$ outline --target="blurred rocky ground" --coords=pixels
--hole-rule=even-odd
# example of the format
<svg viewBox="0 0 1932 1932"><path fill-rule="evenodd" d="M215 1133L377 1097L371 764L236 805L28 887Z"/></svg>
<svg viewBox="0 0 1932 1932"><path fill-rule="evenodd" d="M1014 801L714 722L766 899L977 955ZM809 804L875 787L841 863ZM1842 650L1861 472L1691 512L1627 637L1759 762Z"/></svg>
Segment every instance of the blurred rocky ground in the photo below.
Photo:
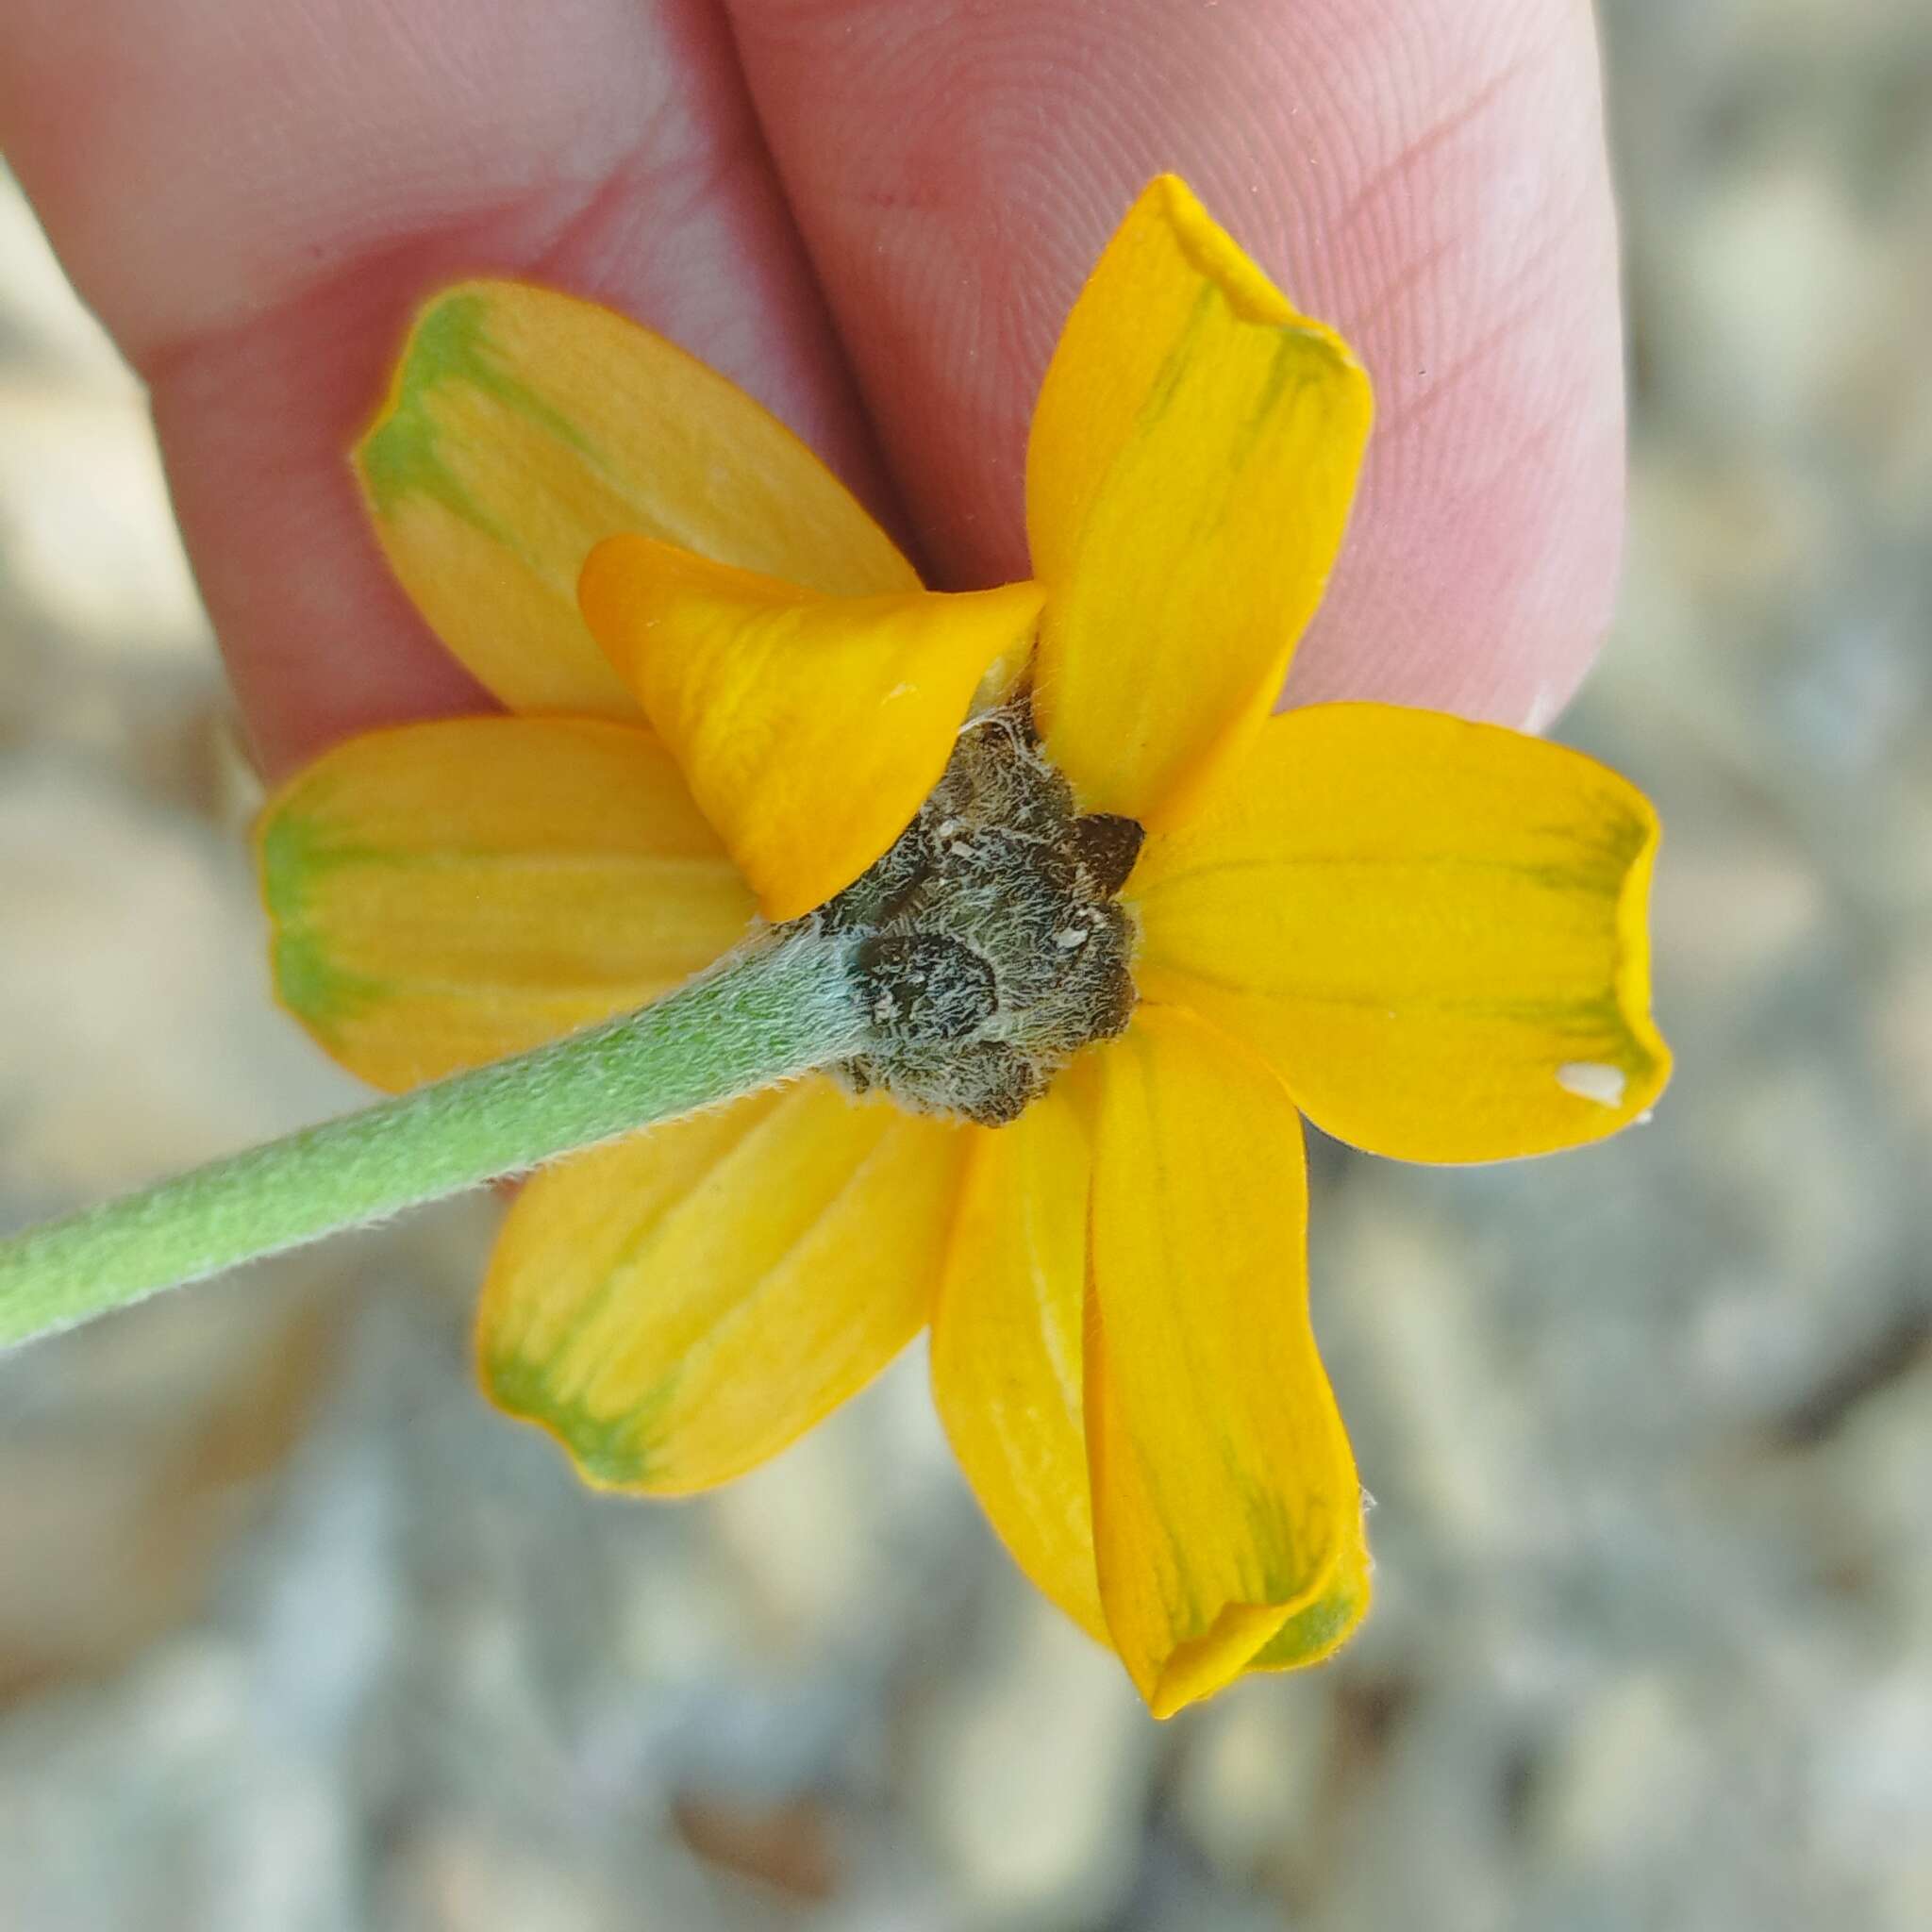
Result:
<svg viewBox="0 0 1932 1932"><path fill-rule="evenodd" d="M581 1492L545 1443L486 1414L465 1371L465 1319L492 1213L478 1201L147 1308L0 1363L0 1924L13 1932L619 1932L639 1928L1108 1928L1108 1932L1376 1928L1923 1928L1932 1916L1932 16L1915 0L1607 0L1606 25L1629 252L1635 386L1633 544L1618 637L1562 735L1606 755L1657 793L1670 831L1657 903L1661 1008L1681 1069L1656 1124L1598 1151L1521 1168L1432 1174L1322 1152L1313 1254L1318 1321L1378 1505L1379 1613L1341 1661L1153 1727L1116 1673L1018 1584L948 1466L914 1359L773 1469L699 1505L638 1508ZM207 632L175 544L140 393L69 297L19 199L0 183L0 1225L56 1210L339 1107L351 1092L270 1009L240 831L249 808Z"/></svg>

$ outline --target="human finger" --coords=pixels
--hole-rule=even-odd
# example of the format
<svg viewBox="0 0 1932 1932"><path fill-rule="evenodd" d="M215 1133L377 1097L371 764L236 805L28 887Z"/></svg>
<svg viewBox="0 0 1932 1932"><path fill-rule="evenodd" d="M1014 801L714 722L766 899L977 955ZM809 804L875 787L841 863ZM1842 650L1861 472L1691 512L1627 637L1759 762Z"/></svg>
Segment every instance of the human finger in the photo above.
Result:
<svg viewBox="0 0 1932 1932"><path fill-rule="evenodd" d="M1178 171L1303 309L1341 327L1374 376L1379 413L1351 531L1325 602L1295 661L1291 697L1377 697L1534 725L1547 721L1586 668L1607 621L1622 531L1623 403L1614 227L1603 139L1593 25L1586 0L1408 0L1399 8L1372 0L727 0L756 102L881 441L931 554L951 583L993 582L1025 569L1021 496L1026 419L1058 325L1111 226L1149 175Z"/></svg>
<svg viewBox="0 0 1932 1932"><path fill-rule="evenodd" d="M864 429L742 89L728 31L708 0L558 0L539 9L504 0L326 0L238 8L227 0L13 0L0 24L0 139L75 280L149 382L178 516L261 760L272 776L372 724L488 706L394 588L367 527L345 455L378 401L409 309L435 285L475 272L522 275L612 303L681 341L775 408L859 489L875 491Z"/></svg>

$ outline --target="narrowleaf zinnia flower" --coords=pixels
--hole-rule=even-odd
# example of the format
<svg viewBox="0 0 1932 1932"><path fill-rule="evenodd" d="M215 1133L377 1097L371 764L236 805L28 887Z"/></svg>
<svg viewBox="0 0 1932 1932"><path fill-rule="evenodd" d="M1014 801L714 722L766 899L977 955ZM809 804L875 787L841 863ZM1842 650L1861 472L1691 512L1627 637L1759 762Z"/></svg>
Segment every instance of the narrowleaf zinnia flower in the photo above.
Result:
<svg viewBox="0 0 1932 1932"><path fill-rule="evenodd" d="M512 282L460 285L425 308L358 463L376 531L398 575L447 644L513 714L401 726L339 747L270 804L259 841L280 996L345 1066L392 1090L506 1054L650 1000L773 925L847 933L874 1041L825 1072L566 1159L540 1173L512 1208L483 1293L477 1358L491 1398L555 1434L591 1483L660 1496L703 1490L767 1459L869 1379L929 1323L935 1399L965 1473L1012 1555L1051 1600L1114 1650L1163 1716L1243 1673L1314 1662L1357 1625L1370 1596L1359 1484L1307 1318L1302 1114L1356 1146L1414 1161L1489 1161L1594 1141L1649 1107L1669 1069L1648 1012L1645 901L1657 827L1642 796L1588 758L1504 729L1371 703L1270 712L1341 544L1371 413L1367 377L1336 335L1299 314L1175 179L1160 178L1131 209L1077 301L1044 381L1026 461L1031 582L937 594L808 451L749 399L663 340L595 306Z"/></svg>

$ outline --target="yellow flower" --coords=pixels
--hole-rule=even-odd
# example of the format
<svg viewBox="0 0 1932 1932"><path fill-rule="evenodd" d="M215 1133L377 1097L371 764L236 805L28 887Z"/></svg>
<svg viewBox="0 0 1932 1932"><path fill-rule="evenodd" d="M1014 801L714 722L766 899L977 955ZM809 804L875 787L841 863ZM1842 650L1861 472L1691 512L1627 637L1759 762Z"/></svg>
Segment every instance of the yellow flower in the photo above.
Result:
<svg viewBox="0 0 1932 1932"><path fill-rule="evenodd" d="M1473 1162L1595 1140L1648 1108L1669 1069L1647 1010L1645 899L1657 827L1638 792L1581 755L1496 728L1373 704L1269 712L1340 544L1371 411L1367 381L1343 342L1296 312L1174 179L1157 180L1127 215L1067 322L1034 422L1025 479L1034 583L955 595L933 594L843 489L758 406L670 344L593 306L512 283L460 286L425 310L358 463L377 531L397 574L451 648L516 715L405 726L343 745L289 785L265 814L260 847L281 996L331 1053L392 1089L515 1050L658 996L770 921L805 916L874 866L946 774L970 709L1016 702L1088 819L1055 838L1112 838L1114 860L1057 860L1084 909L1050 943L1131 938L1138 1006L1104 1014L1056 1078L1050 1053L977 1122L908 1110L819 1075L563 1161L529 1184L511 1211L483 1295L479 1363L493 1400L555 1433L593 1484L671 1495L718 1483L769 1457L874 1374L929 1321L935 1398L967 1476L1020 1565L1058 1606L1116 1652L1160 1715L1244 1672L1313 1662L1355 1627L1370 1595L1357 1474L1307 1322L1302 1113L1356 1145L1412 1160ZM974 858L974 824L914 827Z"/></svg>

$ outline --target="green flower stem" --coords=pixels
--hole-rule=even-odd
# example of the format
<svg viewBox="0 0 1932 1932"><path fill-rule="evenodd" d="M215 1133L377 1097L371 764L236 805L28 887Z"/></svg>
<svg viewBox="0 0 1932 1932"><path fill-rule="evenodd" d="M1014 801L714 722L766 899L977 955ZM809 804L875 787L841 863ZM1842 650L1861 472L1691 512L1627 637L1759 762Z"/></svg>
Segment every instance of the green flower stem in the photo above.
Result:
<svg viewBox="0 0 1932 1932"><path fill-rule="evenodd" d="M671 995L631 1014L208 1165L66 1219L0 1241L0 1347L46 1334L154 1293L541 1163L565 1153L754 1091L850 1056L865 1031L849 974L850 940L809 933L791 934L738 954Z"/></svg>

